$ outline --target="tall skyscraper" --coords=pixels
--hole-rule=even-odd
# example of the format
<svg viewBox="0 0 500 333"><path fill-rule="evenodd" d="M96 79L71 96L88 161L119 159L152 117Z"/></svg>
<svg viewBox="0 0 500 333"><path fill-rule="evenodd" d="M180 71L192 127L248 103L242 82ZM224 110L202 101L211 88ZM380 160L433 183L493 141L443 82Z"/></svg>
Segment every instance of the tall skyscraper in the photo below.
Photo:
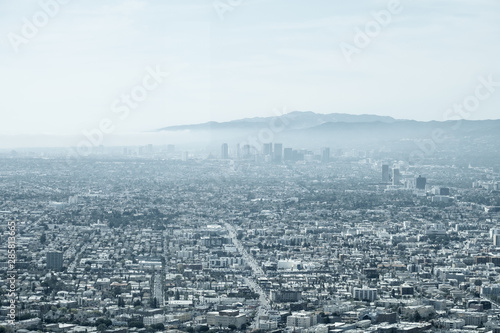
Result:
<svg viewBox="0 0 500 333"><path fill-rule="evenodd" d="M394 168L392 171L392 185L400 185L401 179L400 170L398 168Z"/></svg>
<svg viewBox="0 0 500 333"><path fill-rule="evenodd" d="M221 147L221 158L224 159L228 159L229 155L228 157L228 145L227 143L223 143Z"/></svg>
<svg viewBox="0 0 500 333"><path fill-rule="evenodd" d="M284 148L284 161L292 161L293 159L293 149L291 148Z"/></svg>
<svg viewBox="0 0 500 333"><path fill-rule="evenodd" d="M245 144L242 149L242 158L246 159L250 157L251 155L251 146L247 144Z"/></svg>
<svg viewBox="0 0 500 333"><path fill-rule="evenodd" d="M389 165L382 165L382 182L390 182Z"/></svg>
<svg viewBox="0 0 500 333"><path fill-rule="evenodd" d="M241 157L241 150L239 142L236 146L236 155L237 159L240 159Z"/></svg>
<svg viewBox="0 0 500 333"><path fill-rule="evenodd" d="M272 143L264 143L263 146L263 152L262 150L263 155L272 155L273 150L272 149Z"/></svg>
<svg viewBox="0 0 500 333"><path fill-rule="evenodd" d="M46 265L47 269L55 270L58 271L62 269L63 265L63 253L59 251L50 251L52 252L47 252L46 257Z"/></svg>
<svg viewBox="0 0 500 333"><path fill-rule="evenodd" d="M322 149L322 162L325 163L329 161L330 159L330 148L326 147Z"/></svg>
<svg viewBox="0 0 500 333"><path fill-rule="evenodd" d="M424 190L426 185L426 178L419 175L416 179L416 188L419 189Z"/></svg>
<svg viewBox="0 0 500 333"><path fill-rule="evenodd" d="M282 160L283 155L283 151L282 144L280 143L275 143L274 146L274 158L275 162L281 162Z"/></svg>

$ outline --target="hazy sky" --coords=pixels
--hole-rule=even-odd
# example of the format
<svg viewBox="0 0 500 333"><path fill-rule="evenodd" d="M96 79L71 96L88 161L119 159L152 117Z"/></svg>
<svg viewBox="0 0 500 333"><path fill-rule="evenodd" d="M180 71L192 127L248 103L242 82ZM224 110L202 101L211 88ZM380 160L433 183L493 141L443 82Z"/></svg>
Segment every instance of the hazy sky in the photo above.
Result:
<svg viewBox="0 0 500 333"><path fill-rule="evenodd" d="M224 121L246 117L274 115L273 109L308 110L320 113L366 113L421 120L443 120L446 109L474 94L479 75L500 81L500 2L496 0L401 0L401 11L390 16L390 22L371 37L369 45L358 49L348 63L341 50L341 43L353 44L357 28L376 27L372 13L387 9L390 1L290 0L67 0L57 8L49 6L53 18L43 14L41 4L58 0L0 0L0 108L1 112L0 135L35 134L75 135L85 129L96 127L103 118L110 118L117 133L151 130L164 126L211 121ZM112 106L120 106L120 98L142 84L146 74L157 66L170 75L159 85L147 78L148 83L155 86L127 117L124 112L114 113ZM481 103L469 119L499 118L500 92L499 86L492 95ZM29 31L25 25L39 24L38 32Z"/></svg>

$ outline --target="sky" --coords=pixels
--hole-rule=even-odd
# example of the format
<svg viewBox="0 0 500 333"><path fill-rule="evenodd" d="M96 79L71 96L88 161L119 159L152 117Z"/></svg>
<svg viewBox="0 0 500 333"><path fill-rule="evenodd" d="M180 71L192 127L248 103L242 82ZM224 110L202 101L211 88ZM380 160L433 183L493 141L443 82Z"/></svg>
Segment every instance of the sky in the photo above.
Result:
<svg viewBox="0 0 500 333"><path fill-rule="evenodd" d="M166 126L274 115L277 110L329 113L374 114L425 121L449 119L449 109L476 95L477 87L485 80L500 82L500 3L496 0L365 0L353 1L327 0L87 0L0 0L0 148L7 141L23 136L26 144L36 145L39 136L62 138L57 142L70 145L63 138L99 128L121 134L151 131ZM459 117L474 120L499 118L500 87L489 85L490 93L470 112ZM134 94L131 101L122 96Z"/></svg>

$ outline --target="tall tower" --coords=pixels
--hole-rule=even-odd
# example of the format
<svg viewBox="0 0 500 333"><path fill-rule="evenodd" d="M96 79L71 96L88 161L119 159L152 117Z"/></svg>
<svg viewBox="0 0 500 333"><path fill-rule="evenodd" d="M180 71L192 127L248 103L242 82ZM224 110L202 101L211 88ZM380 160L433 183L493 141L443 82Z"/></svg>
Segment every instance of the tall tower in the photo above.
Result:
<svg viewBox="0 0 500 333"><path fill-rule="evenodd" d="M228 145L227 143L223 143L221 147L221 158L224 159L228 159Z"/></svg>
<svg viewBox="0 0 500 333"><path fill-rule="evenodd" d="M283 155L283 151L282 144L280 143L275 143L274 146L274 158L275 162L281 162L282 160Z"/></svg>
<svg viewBox="0 0 500 333"><path fill-rule="evenodd" d="M419 175L416 179L416 188L419 189L424 190L426 185L426 178Z"/></svg>
<svg viewBox="0 0 500 333"><path fill-rule="evenodd" d="M400 170L397 168L395 168L391 171L393 172L392 177L392 185L400 185L401 179Z"/></svg>
<svg viewBox="0 0 500 333"><path fill-rule="evenodd" d="M330 148L326 147L322 149L322 162L325 163L329 161L330 159Z"/></svg>
<svg viewBox="0 0 500 333"><path fill-rule="evenodd" d="M239 142L236 146L236 155L237 159L240 159L241 157L241 150Z"/></svg>
<svg viewBox="0 0 500 333"><path fill-rule="evenodd" d="M264 143L263 146L263 152L262 150L263 155L272 155L273 150L272 149L272 143Z"/></svg>
<svg viewBox="0 0 500 333"><path fill-rule="evenodd" d="M386 182L386 183L390 181L389 169L389 165L384 164L383 166L382 164L382 182Z"/></svg>

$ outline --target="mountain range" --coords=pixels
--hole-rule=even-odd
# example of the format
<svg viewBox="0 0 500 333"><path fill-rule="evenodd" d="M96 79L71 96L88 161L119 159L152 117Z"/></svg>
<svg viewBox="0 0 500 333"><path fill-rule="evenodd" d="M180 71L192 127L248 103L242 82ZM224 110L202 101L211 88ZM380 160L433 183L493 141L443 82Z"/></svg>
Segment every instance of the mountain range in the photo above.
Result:
<svg viewBox="0 0 500 333"><path fill-rule="evenodd" d="M272 122L282 124L288 130L313 128L314 127L329 123L370 123L374 122L391 123L400 121L389 116L367 115L355 115L339 113L325 114L320 114L309 111L294 111L289 113L272 117L262 117L248 118L224 122L212 122L190 125L171 126L159 129L162 131L197 130L224 130L233 129L265 127Z"/></svg>
<svg viewBox="0 0 500 333"><path fill-rule="evenodd" d="M249 145L261 150L263 142L283 143L283 147L317 150L322 147L345 150L352 149L371 151L399 153L402 159L408 159L412 153L428 156L441 156L445 159L451 155L458 163L468 163L479 158L493 158L500 163L500 155L498 151L498 142L500 142L500 120L482 120L472 121L468 120L430 121L426 122L373 115L353 115L337 113L327 114L320 114L308 111L304 112L294 111L283 115L242 119L225 122L211 122L199 124L165 127L158 130L159 132L180 133L189 136L190 142L198 146L209 148L214 152L219 151L221 143Z"/></svg>
<svg viewBox="0 0 500 333"><path fill-rule="evenodd" d="M320 114L309 111L295 111L274 117L261 117L241 119L225 122L210 122L198 124L165 127L158 130L172 132L187 131L194 133L209 132L213 138L219 138L224 141L233 141L251 135L268 134L272 133L273 139L292 140L313 139L345 141L371 141L413 139L424 139L432 137L434 131L443 131L445 136L453 138L500 136L500 120L482 120L478 121L458 120L440 122L436 121L425 122L412 120L396 119L388 116L366 115L354 115L338 113L326 114Z"/></svg>

